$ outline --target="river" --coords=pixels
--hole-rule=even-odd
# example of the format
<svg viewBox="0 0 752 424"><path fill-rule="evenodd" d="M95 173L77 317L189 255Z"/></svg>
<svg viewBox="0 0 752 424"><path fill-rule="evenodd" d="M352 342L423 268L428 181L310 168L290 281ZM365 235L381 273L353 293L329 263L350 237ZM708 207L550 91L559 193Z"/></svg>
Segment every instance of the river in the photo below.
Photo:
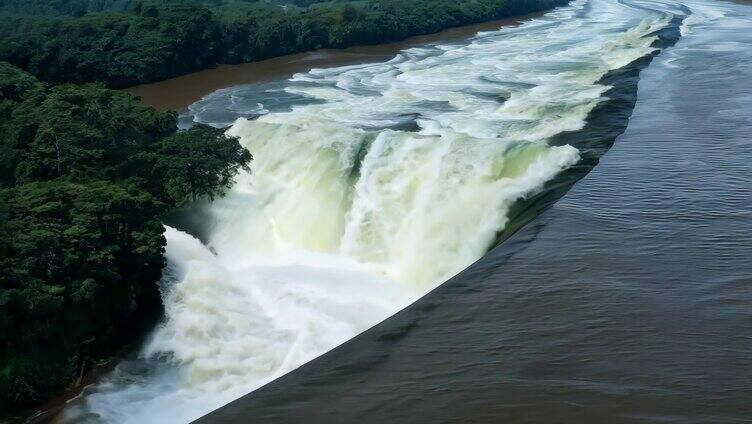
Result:
<svg viewBox="0 0 752 424"><path fill-rule="evenodd" d="M320 68L351 65L389 60L401 51L407 49L433 43L444 43L465 40L480 32L491 31L504 27L515 26L531 18L541 16L541 12L527 15L447 29L437 33L410 37L404 40L387 44L357 46L341 49L322 49L314 51L282 56L261 61L235 65L222 64L214 68L158 82L133 87L125 90L140 97L143 102L158 109L172 109L183 113L187 107L214 91L234 86L254 84L283 80L299 72L305 72L313 68Z"/></svg>
<svg viewBox="0 0 752 424"><path fill-rule="evenodd" d="M253 173L242 175L226 198L205 206L203 242L183 231L167 228L169 268L163 283L166 317L136 358L125 362L67 406L60 422L189 422L255 389L261 389L206 418L206 422L282 421L455 422L742 422L749 418L752 288L749 275L751 130L750 7L731 3L698 1L584 0L513 27L487 31L467 39L408 48L387 61L299 72L292 77L219 90L188 107L187 119L224 126L254 153ZM416 304L315 361L297 368L389 317L429 292ZM600 161L594 171L558 200Z"/></svg>

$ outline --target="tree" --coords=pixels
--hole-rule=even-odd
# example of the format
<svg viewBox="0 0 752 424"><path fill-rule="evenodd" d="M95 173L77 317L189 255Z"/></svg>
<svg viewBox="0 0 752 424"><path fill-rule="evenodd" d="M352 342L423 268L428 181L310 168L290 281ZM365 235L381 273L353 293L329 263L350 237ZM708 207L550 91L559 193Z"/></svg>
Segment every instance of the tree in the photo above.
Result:
<svg viewBox="0 0 752 424"><path fill-rule="evenodd" d="M134 96L95 85L45 86L29 75L5 63L0 63L0 177L0 363L0 410L6 404L29 404L72 382L92 358L107 356L156 322L161 306L157 283L165 263L163 218L179 204L205 196L212 198L222 195L240 169L247 169L252 156L233 138L226 137L223 131L202 125L186 132L177 132L176 115L140 105Z"/></svg>
<svg viewBox="0 0 752 424"><path fill-rule="evenodd" d="M178 206L188 201L195 201L202 197L214 198L222 195L226 189L230 187L234 178L240 170L249 170L249 164L252 159L251 154L239 144L237 138L229 137L221 130L207 125L199 124L186 131L181 131L161 141L156 158L155 168L158 174L164 175L167 194Z"/></svg>
<svg viewBox="0 0 752 424"><path fill-rule="evenodd" d="M45 82L102 82L111 87L121 87L160 80L213 66L218 63L238 63L318 48L380 43L438 31L445 28L538 11L564 4L569 0L350 0L331 2L312 0L287 0L304 8L288 7L284 9L259 2L232 0L146 0L135 2L123 0L101 3L94 0L77 0L78 8L70 0L44 1L0 0L0 58L28 70ZM28 15L17 15L24 10Z"/></svg>

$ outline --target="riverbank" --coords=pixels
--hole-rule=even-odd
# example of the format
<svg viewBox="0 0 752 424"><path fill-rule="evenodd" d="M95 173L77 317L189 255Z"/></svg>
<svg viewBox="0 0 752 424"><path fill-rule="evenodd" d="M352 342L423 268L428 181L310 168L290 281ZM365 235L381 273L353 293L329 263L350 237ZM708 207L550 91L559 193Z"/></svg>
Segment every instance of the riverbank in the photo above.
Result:
<svg viewBox="0 0 752 424"><path fill-rule="evenodd" d="M30 409L24 413L20 413L15 417L10 418L10 422L17 421L26 424L46 424L53 423L57 415L62 411L69 400L81 395L85 388L90 385L95 383L108 373L112 371L117 363L129 353L134 352L138 345L130 345L124 349L121 355L115 356L102 360L89 366L81 375L77 381L62 393L47 401L40 407Z"/></svg>
<svg viewBox="0 0 752 424"><path fill-rule="evenodd" d="M138 104L133 96L96 85L46 85L13 66L0 62L0 85L3 93L1 149L7 153L0 178L0 212L3 237L0 290L0 419L51 399L68 387L79 385L93 364L114 356L154 327L164 312L158 284L165 268L163 223L170 211L189 201L205 197L219 198L238 170L247 170L252 156L232 138L228 138L221 129L197 125L187 131L178 131L176 116ZM180 163L192 153L193 149L202 149L202 159L190 158L192 169L206 179L199 188L192 179L175 178L175 173L185 170ZM55 153L49 150L48 128L53 128Z"/></svg>
<svg viewBox="0 0 752 424"><path fill-rule="evenodd" d="M102 82L110 88L121 88L163 80L213 67L220 63L240 64L324 48L340 48L357 45L375 45L404 39L410 36L434 33L443 29L531 13L565 5L570 0L418 0L410 2L383 0L329 2L305 8L287 8L232 0L200 1L177 0L168 2L151 2L148 7L138 3L121 11L106 10L78 15L63 11L35 14L32 6L28 16L0 7L0 59L22 68L48 84Z"/></svg>
<svg viewBox="0 0 752 424"><path fill-rule="evenodd" d="M491 31L504 27L511 27L543 15L545 11L525 15L443 30L433 34L414 36L398 42L374 45L362 45L339 49L322 49L309 52L287 55L265 60L237 65L223 64L213 68L153 83L132 87L124 90L140 97L143 103L161 110L171 109L182 112L190 105L205 96L217 90L239 85L261 83L289 78L296 73L308 71L313 68L325 68L359 64L389 60L402 50L435 43L450 43L467 39L480 32Z"/></svg>

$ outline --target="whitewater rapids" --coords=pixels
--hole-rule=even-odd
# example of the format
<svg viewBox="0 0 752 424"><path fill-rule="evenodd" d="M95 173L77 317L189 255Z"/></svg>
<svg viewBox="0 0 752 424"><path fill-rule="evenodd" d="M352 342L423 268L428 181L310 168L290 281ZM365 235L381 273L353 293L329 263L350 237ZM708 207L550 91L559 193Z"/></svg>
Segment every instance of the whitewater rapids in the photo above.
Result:
<svg viewBox="0 0 752 424"><path fill-rule="evenodd" d="M109 376L67 406L62 422L150 423L189 422L311 360L383 320L480 258L505 226L511 203L541 190L545 182L579 161L579 153L573 146L551 146L546 141L561 132L582 129L589 114L610 87L598 84L600 77L654 51L655 32L668 25L681 8L664 5L657 9L652 2L578 1L516 27L481 33L464 43L407 49L388 62L309 71L287 81L278 96L301 100L278 110L254 100L245 111L235 105L244 88L223 89L201 102L215 103L225 98L240 116L228 131L253 153L252 173L240 175L227 196L208 206L211 223L206 243L172 228L166 228L168 266L163 283L166 318L142 349L138 360L124 362Z"/></svg>

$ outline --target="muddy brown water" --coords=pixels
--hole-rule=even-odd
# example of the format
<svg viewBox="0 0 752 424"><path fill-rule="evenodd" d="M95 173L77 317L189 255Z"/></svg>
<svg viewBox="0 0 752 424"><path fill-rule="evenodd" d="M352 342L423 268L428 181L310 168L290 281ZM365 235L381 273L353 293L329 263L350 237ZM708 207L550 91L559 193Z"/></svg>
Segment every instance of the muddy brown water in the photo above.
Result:
<svg viewBox="0 0 752 424"><path fill-rule="evenodd" d="M514 26L542 14L537 13L514 18L510 18L449 29L437 33L412 37L399 42L378 45L356 46L343 49L325 49L288 55L265 60L237 65L223 64L211 69L185 75L160 82L136 86L125 90L140 97L144 103L161 110L173 109L181 111L204 96L216 90L237 85L265 82L287 78L298 72L304 72L314 68L325 68L388 60L404 49L439 42L450 42L466 39L480 32L495 30L503 26Z"/></svg>

